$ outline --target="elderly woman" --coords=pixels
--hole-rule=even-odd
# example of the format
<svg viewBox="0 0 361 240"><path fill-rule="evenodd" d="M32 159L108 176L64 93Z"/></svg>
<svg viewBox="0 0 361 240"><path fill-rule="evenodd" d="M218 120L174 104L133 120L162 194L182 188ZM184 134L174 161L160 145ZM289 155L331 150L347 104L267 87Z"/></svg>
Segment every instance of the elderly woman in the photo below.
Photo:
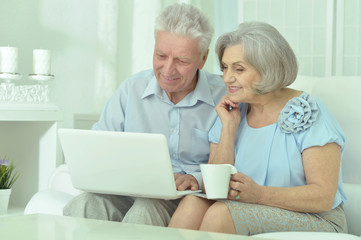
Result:
<svg viewBox="0 0 361 240"><path fill-rule="evenodd" d="M248 235L277 231L311 231L348 232L343 208L343 204L346 198L343 189L340 163L345 141L344 133L330 111L322 100L305 92L287 88L295 80L298 68L295 56L288 43L275 28L265 23L251 22L241 24L237 30L223 35L217 40L216 49L225 83L228 88L228 93L216 107L218 118L209 133L211 145L209 164L233 164L239 171L231 177L228 199L216 201L194 196L188 196L182 200L171 220L169 227L183 228Z"/></svg>

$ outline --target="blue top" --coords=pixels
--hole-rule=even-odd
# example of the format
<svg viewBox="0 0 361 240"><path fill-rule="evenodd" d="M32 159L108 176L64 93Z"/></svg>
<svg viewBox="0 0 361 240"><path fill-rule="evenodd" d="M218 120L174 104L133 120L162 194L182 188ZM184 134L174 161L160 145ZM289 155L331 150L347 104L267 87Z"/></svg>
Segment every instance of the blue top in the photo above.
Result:
<svg viewBox="0 0 361 240"><path fill-rule="evenodd" d="M199 164L203 163L207 163L209 155L208 131L212 126L217 116L214 107L226 93L226 89L223 81L221 77L202 70L198 72L198 81L195 89L190 93L181 101L175 105L169 99L165 91L161 89L154 75L153 70L146 70L135 75L125 80L108 101L102 113L99 121L93 125L93 129L98 130L156 133L164 134L168 141L171 159L174 172L193 175L197 180L200 187L202 182Z"/></svg>
<svg viewBox="0 0 361 240"><path fill-rule="evenodd" d="M320 99L303 92L300 97L292 98L286 105L279 115L279 121L273 124L260 128L253 128L248 125L247 121L247 117L242 118L237 134L235 145L235 166L238 171L252 178L257 184L266 186L289 187L306 185L305 175L302 160L302 151L313 146L322 146L328 143L336 142L340 147L343 155L345 140L344 132L324 102ZM333 208L344 202L346 198L343 188L342 179L342 171L340 166L337 194L334 201ZM218 117L216 121L209 133L209 139L211 142L218 143L220 138L222 123ZM239 107L241 112L241 116L246 116L248 108L248 104L242 102Z"/></svg>

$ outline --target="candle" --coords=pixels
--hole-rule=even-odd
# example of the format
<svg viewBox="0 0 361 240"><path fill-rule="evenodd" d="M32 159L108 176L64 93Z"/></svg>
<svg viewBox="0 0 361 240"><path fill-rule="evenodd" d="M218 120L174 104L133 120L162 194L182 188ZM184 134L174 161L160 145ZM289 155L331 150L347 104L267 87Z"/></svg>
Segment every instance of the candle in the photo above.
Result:
<svg viewBox="0 0 361 240"><path fill-rule="evenodd" d="M18 49L14 47L0 47L0 72L3 73L17 73L18 68L17 63L18 65Z"/></svg>
<svg viewBox="0 0 361 240"><path fill-rule="evenodd" d="M51 71L51 53L49 50L41 49L34 49L33 52L33 73L37 75L50 75Z"/></svg>

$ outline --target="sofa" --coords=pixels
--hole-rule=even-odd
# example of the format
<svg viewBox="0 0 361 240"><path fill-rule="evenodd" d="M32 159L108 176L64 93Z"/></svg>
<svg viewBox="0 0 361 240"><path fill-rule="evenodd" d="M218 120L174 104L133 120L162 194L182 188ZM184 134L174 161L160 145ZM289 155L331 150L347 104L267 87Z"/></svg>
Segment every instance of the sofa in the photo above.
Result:
<svg viewBox="0 0 361 240"><path fill-rule="evenodd" d="M296 80L290 87L302 90L319 97L324 100L333 113L343 129L346 136L346 144L342 162L342 175L346 194L348 199L344 206L348 225L348 234L316 232L276 232L255 235L260 238L277 239L324 239L331 240L335 239L339 240L346 239L350 240L355 239L361 240L361 150L359 138L361 134L361 96L359 92L361 88L361 76L347 77L318 77L298 76ZM25 209L24 214L41 213L62 215L62 209L69 200L82 192L76 189L72 185L68 169L66 163L57 168L49 181L49 186L47 190L37 192L30 200Z"/></svg>

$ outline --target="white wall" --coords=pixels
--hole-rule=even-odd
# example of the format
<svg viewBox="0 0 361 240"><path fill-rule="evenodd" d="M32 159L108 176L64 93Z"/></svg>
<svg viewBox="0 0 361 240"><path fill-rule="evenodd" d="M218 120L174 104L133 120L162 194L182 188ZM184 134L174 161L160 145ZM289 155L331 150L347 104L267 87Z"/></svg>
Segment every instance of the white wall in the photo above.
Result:
<svg viewBox="0 0 361 240"><path fill-rule="evenodd" d="M95 72L97 24L97 12L98 0L0 0L0 46L10 46L17 47L19 51L19 73L23 76L22 81L28 81L28 74L32 74L32 50L36 48L43 48L52 50L52 73L56 77L51 83L51 98L61 109L64 113L64 120L63 125L68 126L72 126L72 114L75 112L84 112L89 113L93 112L93 87Z"/></svg>

